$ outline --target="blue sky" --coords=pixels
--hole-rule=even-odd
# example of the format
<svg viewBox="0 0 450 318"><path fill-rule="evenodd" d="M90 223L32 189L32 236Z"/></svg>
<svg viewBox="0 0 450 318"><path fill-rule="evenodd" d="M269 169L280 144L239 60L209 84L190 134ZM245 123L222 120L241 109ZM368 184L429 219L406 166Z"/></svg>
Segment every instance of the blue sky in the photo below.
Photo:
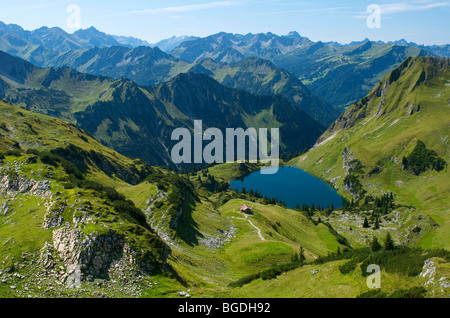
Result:
<svg viewBox="0 0 450 318"><path fill-rule="evenodd" d="M244 34L249 33L271 32L282 35L294 30L314 41L334 41L345 43L366 38L373 40L393 41L403 39L421 44L450 44L450 0L414 0L410 1L398 0L326 0L322 1L262 0L197 0L173 1L153 0L149 1L139 0L2 0L0 4L0 21L17 24L29 30L45 26L51 27L57 26L71 33L76 30L68 27L67 20L70 15L67 11L68 5L77 4L81 10L81 28L93 27L110 34L134 36L154 43L167 37L186 35L207 36L221 31ZM381 28L371 28L367 27L367 6L375 3L381 7Z"/></svg>

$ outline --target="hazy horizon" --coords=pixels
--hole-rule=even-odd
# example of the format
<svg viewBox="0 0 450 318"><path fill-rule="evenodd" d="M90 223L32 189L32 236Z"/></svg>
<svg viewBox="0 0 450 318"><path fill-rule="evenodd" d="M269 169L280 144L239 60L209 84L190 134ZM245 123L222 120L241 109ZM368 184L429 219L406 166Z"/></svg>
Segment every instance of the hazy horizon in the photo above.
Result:
<svg viewBox="0 0 450 318"><path fill-rule="evenodd" d="M151 2L140 0L124 2L58 0L44 0L37 2L29 0L7 0L0 3L0 20L7 24L17 24L27 30L34 30L43 26L60 28L69 33L73 33L78 29L86 29L92 26L101 31L113 35L135 37L153 44L173 36L191 36L204 37L221 32L240 34L272 33L282 35L295 31L313 41L334 42L345 44L367 38L373 41L393 42L404 39L408 42L427 45L441 45L450 43L450 25L447 20L450 12L450 1L423 0L407 1L398 0L362 1L342 0L338 5L332 0L319 1L265 0L208 1L202 0L178 1L168 1L156 0ZM370 4L376 4L381 10L380 27L370 28L366 22L371 13L367 11ZM75 27L67 24L68 19L73 12L69 9L74 5L80 9L80 24Z"/></svg>
<svg viewBox="0 0 450 318"><path fill-rule="evenodd" d="M278 34L270 31L266 32L262 32L254 33L250 32L244 33L233 33L224 31L220 31L215 33L204 36L200 36L193 34L175 35L163 38L156 42L147 42L152 45L154 45L162 41L167 40L174 38L187 37L194 37L203 38L211 36L220 33L226 33L243 35L250 34L266 34L270 33L274 34L278 36L288 36L292 32L297 32L301 36L306 38L311 39L308 35L302 34L295 30L292 30L285 34ZM381 40L374 40L367 37L363 39L354 39L348 42L343 42L331 40L329 41L316 40L315 43L320 41L325 43L329 42L333 42L338 43L342 45L346 45L355 42L362 42L368 40L374 42L379 42L379 41L387 43L405 40L409 43L414 43L418 45L430 45L428 46L436 45L440 46L450 44L450 43L446 43L438 44L434 43L430 44L417 43L413 41L409 41L403 38L400 38L396 40L385 41ZM99 31L107 34L113 36L117 36L132 37L136 38L140 40L147 41L132 35L114 34L110 34L102 30L95 26L87 26L87 27L72 31L68 31L58 26L43 25L39 28L59 28L70 34L72 34L80 30L86 30L93 27ZM26 31L34 31L38 29L27 29L23 28L20 24L14 23L6 23L0 20L2 22L8 25L17 25L21 27Z"/></svg>

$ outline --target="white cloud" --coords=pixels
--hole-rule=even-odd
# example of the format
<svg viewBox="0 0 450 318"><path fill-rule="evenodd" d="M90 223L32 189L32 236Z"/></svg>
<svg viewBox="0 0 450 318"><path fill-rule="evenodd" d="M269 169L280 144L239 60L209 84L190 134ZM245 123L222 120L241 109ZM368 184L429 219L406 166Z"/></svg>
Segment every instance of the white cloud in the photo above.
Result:
<svg viewBox="0 0 450 318"><path fill-rule="evenodd" d="M382 14L393 14L402 12L415 11L422 11L431 9L436 8L450 6L450 2L436 2L422 1L418 1L415 3L409 3L403 2L399 3L395 3L380 5Z"/></svg>
<svg viewBox="0 0 450 318"><path fill-rule="evenodd" d="M240 4L239 2L231 1L216 1L218 2L213 2L201 4L196 4L181 6L168 7L162 8L142 10L135 10L131 13L146 14L170 13L177 12L185 12L196 11L214 8L232 6Z"/></svg>
<svg viewBox="0 0 450 318"><path fill-rule="evenodd" d="M380 4L381 12L384 16L383 19L388 19L385 15L390 15L398 13L416 11L423 11L432 9L436 8L449 7L450 5L450 1L438 2L431 0L416 0L411 3L402 2L396 3L384 4ZM367 19L369 13L365 12L361 12L358 14L353 16L354 18L363 19Z"/></svg>

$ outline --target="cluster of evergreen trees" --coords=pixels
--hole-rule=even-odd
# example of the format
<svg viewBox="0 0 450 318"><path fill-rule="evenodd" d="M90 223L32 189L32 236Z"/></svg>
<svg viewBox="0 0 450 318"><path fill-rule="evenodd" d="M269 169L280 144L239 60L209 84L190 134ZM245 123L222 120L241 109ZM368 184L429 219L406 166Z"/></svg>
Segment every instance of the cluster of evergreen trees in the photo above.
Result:
<svg viewBox="0 0 450 318"><path fill-rule="evenodd" d="M440 257L446 260L450 260L450 253L445 250L423 250L419 248L413 248L406 246L396 245L390 233L388 232L382 244L375 235L368 247L356 249L346 248L342 251L317 258L314 262L316 264L321 264L332 261L349 259L349 261L343 264L339 268L340 272L344 274L353 272L359 266L363 277L369 275L366 270L370 264L376 264L380 266L382 270L391 273L397 273L411 276L416 276L421 272L424 261L429 258L434 257Z"/></svg>
<svg viewBox="0 0 450 318"><path fill-rule="evenodd" d="M244 187L240 187L242 188L238 191L242 194L247 195L254 198L261 199L263 204L268 205L270 204L275 205L279 205L285 208L287 207L285 201L278 199L278 196L269 198L265 194L264 196L257 190L250 189L248 190Z"/></svg>
<svg viewBox="0 0 450 318"><path fill-rule="evenodd" d="M345 211L353 210L354 208L358 206L356 202L355 202L353 198L352 199L351 201L346 200L345 198L344 203L342 210Z"/></svg>
<svg viewBox="0 0 450 318"><path fill-rule="evenodd" d="M184 174L190 176L194 176L198 173L196 172L202 171L203 174L207 174L209 172L209 168L213 166L213 164L190 164L192 165L188 165L179 167L167 167L172 171L176 172L179 174Z"/></svg>
<svg viewBox="0 0 450 318"><path fill-rule="evenodd" d="M365 196L364 202L360 208L366 210L372 210L371 218L375 220L372 228L376 230L380 228L380 221L379 219L381 216L389 214L395 208L394 197L393 192L381 196L373 198L372 196ZM371 227L367 218L368 217L364 217L363 228L369 228Z"/></svg>
<svg viewBox="0 0 450 318"><path fill-rule="evenodd" d="M352 173L350 173L344 178L343 185L347 188L349 192L356 196L357 198L361 198L366 192L363 188L363 187L357 175Z"/></svg>
<svg viewBox="0 0 450 318"><path fill-rule="evenodd" d="M229 184L226 182L219 181L212 175L208 173L204 170L202 174L203 178L199 175L197 177L197 181L206 189L211 192L217 193L225 191L229 189ZM206 180L203 179L204 177Z"/></svg>
<svg viewBox="0 0 450 318"><path fill-rule="evenodd" d="M377 252L383 249L387 251L391 251L395 249L395 244L389 232L388 232L385 239L384 246L379 243L377 236L374 236L370 245L370 247L373 252Z"/></svg>
<svg viewBox="0 0 450 318"><path fill-rule="evenodd" d="M410 171L416 175L418 175L430 169L438 171L438 172L443 170L448 166L445 160L439 157L435 151L426 148L425 144L419 139L412 153L407 157L402 157L402 165L403 169Z"/></svg>
<svg viewBox="0 0 450 318"><path fill-rule="evenodd" d="M390 194L384 194L383 196L377 197L374 199L373 210L373 216L378 215L385 215L391 212L395 207L394 200L394 196L392 192L388 193Z"/></svg>
<svg viewBox="0 0 450 318"><path fill-rule="evenodd" d="M313 202L310 206L306 204L302 204L301 208L298 202L295 209L295 210L303 212L306 216L311 217L313 216L315 212L325 212L326 216L329 216L334 210L334 205L332 204L326 208L322 206L318 205L316 206Z"/></svg>

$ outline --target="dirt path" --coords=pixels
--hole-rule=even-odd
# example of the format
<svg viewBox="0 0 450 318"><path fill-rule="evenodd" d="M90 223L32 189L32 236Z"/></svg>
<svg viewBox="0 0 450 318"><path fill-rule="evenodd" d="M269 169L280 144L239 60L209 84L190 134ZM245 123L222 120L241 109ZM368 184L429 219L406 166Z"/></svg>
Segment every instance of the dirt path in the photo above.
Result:
<svg viewBox="0 0 450 318"><path fill-rule="evenodd" d="M245 219L244 218L231 217L234 219L239 219L244 220L246 219L248 221L251 225L253 227L257 230L258 234L261 239L261 240L265 241L265 240L261 233L261 230L255 225L254 224L248 217L248 215L244 214L245 218Z"/></svg>
<svg viewBox="0 0 450 318"><path fill-rule="evenodd" d="M245 219L243 218L238 218L234 216L231 217L232 219L241 220L247 220L250 225L254 227L258 233L258 234L261 239L261 240L265 241L266 239L262 236L261 231L254 223L253 225L253 222L249 219L247 214L243 214L245 217Z"/></svg>
<svg viewBox="0 0 450 318"><path fill-rule="evenodd" d="M245 215L245 217L250 224L257 230L258 234L261 239L262 240L264 241L265 240L261 233L261 231L257 226L253 224L251 220L249 219L247 215Z"/></svg>

